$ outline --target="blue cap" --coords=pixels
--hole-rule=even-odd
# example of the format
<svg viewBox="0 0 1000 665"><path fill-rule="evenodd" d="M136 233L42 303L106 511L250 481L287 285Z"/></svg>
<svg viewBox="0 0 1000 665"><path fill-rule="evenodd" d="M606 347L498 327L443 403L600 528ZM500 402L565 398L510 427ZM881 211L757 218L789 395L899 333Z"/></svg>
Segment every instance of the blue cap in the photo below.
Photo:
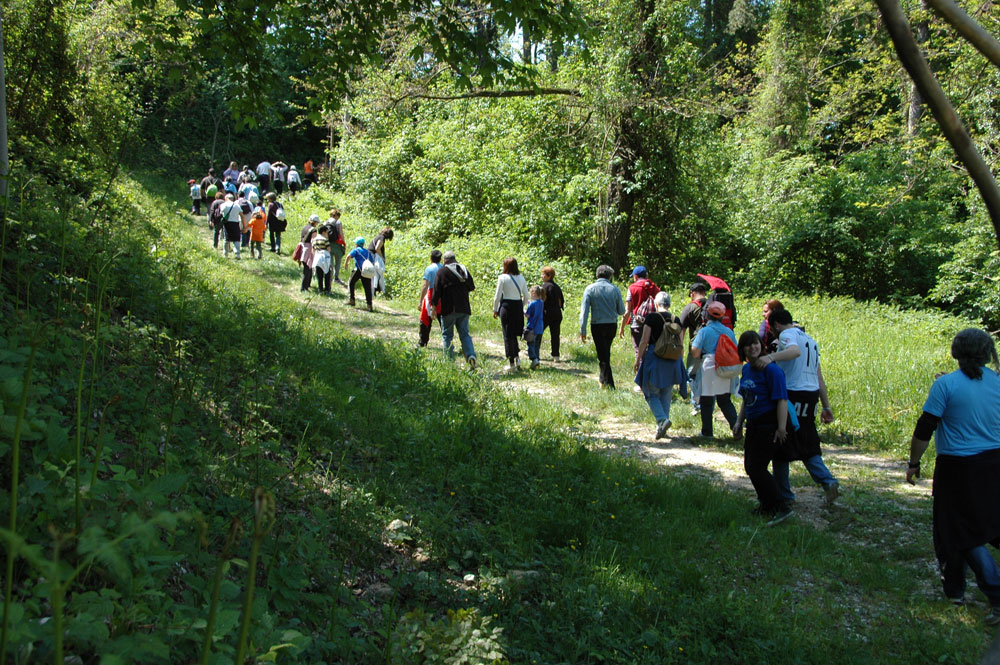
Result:
<svg viewBox="0 0 1000 665"><path fill-rule="evenodd" d="M356 237L354 241L355 245L360 247L364 246L366 240L362 237Z"/></svg>
<svg viewBox="0 0 1000 665"><path fill-rule="evenodd" d="M643 266L639 265L634 268L632 272L632 276L636 276L645 277L647 276L647 269Z"/></svg>

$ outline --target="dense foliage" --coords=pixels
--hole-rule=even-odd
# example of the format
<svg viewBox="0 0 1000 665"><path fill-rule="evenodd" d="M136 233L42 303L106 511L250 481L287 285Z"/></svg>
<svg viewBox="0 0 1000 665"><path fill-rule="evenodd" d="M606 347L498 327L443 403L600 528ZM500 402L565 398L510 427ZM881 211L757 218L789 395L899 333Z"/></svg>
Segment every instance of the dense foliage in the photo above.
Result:
<svg viewBox="0 0 1000 665"><path fill-rule="evenodd" d="M866 2L705 2L696 11L682 1L638 1L580 5L597 36L587 51L566 47L556 62L543 55L536 65L541 87L557 91L515 98L429 99L459 95L447 76L394 63L390 70L372 70L356 84L337 153L342 179L375 213L436 243L451 235L487 233L540 246L575 261L603 260L619 268L642 262L668 283L690 277L695 272L722 272L742 288L761 293L776 290L876 298L909 306L936 304L998 324L996 283L980 276L996 246L978 200L933 123L910 110L911 96L873 6ZM995 111L983 103L999 76L931 16L915 10L915 16L932 24L926 46L936 69L980 142L990 146L996 140ZM722 11L732 23L708 50L705 36ZM994 7L979 17L991 21Z"/></svg>

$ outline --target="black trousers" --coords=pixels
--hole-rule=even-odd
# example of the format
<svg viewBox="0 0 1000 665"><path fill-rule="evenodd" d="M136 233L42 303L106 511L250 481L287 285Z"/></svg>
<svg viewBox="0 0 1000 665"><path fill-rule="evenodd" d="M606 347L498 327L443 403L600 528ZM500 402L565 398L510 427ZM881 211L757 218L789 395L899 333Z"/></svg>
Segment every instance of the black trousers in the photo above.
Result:
<svg viewBox="0 0 1000 665"><path fill-rule="evenodd" d="M307 263L303 262L302 265L303 276L301 286L301 291L307 291L311 285L313 272L311 267Z"/></svg>
<svg viewBox="0 0 1000 665"><path fill-rule="evenodd" d="M508 360L513 360L519 356L519 339L524 330L524 316L521 300L505 300L500 301L499 313L505 348L505 355Z"/></svg>
<svg viewBox="0 0 1000 665"><path fill-rule="evenodd" d="M716 396L710 396L702 395L700 398L700 411L702 427L702 436L713 437L713 415L715 403L718 402L719 407L731 428L734 426L738 417L737 411L732 403L731 397L731 393L726 393Z"/></svg>
<svg viewBox="0 0 1000 665"><path fill-rule="evenodd" d="M774 440L775 433L777 429L776 414L772 412L759 420L747 421L744 445L744 468L755 490L763 512L772 514L784 505L779 495L776 483L768 468L779 446Z"/></svg>
<svg viewBox="0 0 1000 665"><path fill-rule="evenodd" d="M419 325L419 346L424 347L429 343L429 338L432 325L425 325L422 321ZM439 317L432 317L433 320L437 320L440 327L441 323Z"/></svg>
<svg viewBox="0 0 1000 665"><path fill-rule="evenodd" d="M617 325L613 323L606 323L602 324L591 324L591 334L594 342L599 364L599 377L601 385L607 388L615 388L611 365L610 351L617 332Z"/></svg>
<svg viewBox="0 0 1000 665"><path fill-rule="evenodd" d="M354 302L355 296L355 285L360 280L364 289L367 305L370 310L372 307L372 280L369 278L363 277L359 268L356 268L349 281L349 292L350 300Z"/></svg>
<svg viewBox="0 0 1000 665"><path fill-rule="evenodd" d="M560 336L561 320L545 324L546 328L549 330L551 339L551 358L558 358L560 355Z"/></svg>
<svg viewBox="0 0 1000 665"><path fill-rule="evenodd" d="M318 287L320 293L330 293L332 280L332 272L328 271L324 272L320 267L315 268Z"/></svg>

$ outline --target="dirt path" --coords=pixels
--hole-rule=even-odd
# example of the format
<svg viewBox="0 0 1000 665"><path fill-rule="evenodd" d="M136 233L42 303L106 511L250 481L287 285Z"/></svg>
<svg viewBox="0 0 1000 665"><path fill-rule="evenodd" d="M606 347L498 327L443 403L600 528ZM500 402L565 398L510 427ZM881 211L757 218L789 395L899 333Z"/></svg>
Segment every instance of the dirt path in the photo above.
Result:
<svg viewBox="0 0 1000 665"><path fill-rule="evenodd" d="M753 500L753 491L742 465L741 444L722 438L708 444L697 435L697 426L675 427L666 439L654 441L652 421L640 396L630 392L618 396L617 400L634 400L646 421L607 414L592 395L597 376L595 363L574 360L571 356L557 364L542 361L549 371L523 372L512 378L500 371L504 364L502 341L498 330L489 337L473 335L483 379L495 382L499 390L528 392L565 410L570 410L588 420L575 434L592 449L648 461L665 473L697 476ZM930 483L926 480L914 487L902 482L902 462L841 447L824 446L824 458L841 485L841 496L834 506L827 506L822 490L811 482L800 464L792 464L792 485L796 493L795 512L798 520L821 530L830 530L859 545L905 547L928 540ZM347 306L347 288L334 284L331 297L319 297L314 290L303 294L290 259L266 253L263 265L275 261L287 262L289 279L274 279L271 265L271 285L359 334L384 340L391 339L416 347L418 322L412 303L376 297L374 313ZM427 353L440 352L439 336L432 334ZM246 269L264 274L255 261L245 261ZM675 409L687 408L685 404L676 404ZM881 505L882 511L869 510Z"/></svg>

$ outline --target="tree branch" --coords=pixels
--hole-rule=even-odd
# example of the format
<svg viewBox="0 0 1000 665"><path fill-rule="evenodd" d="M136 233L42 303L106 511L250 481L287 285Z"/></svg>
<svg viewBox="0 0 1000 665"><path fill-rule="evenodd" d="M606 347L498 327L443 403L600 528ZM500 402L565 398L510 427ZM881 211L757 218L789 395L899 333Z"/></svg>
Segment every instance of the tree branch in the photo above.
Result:
<svg viewBox="0 0 1000 665"><path fill-rule="evenodd" d="M582 93L577 90L561 88L535 88L531 89L503 90L479 90L457 95L437 95L415 92L406 94L393 100L391 106L394 107L406 99L419 99L442 100L450 101L477 98L497 98L530 97L549 95L560 95L576 97L582 97Z"/></svg>
<svg viewBox="0 0 1000 665"><path fill-rule="evenodd" d="M991 61L995 66L1000 67L1000 41L983 28L952 0L925 0L940 16L953 27L971 44L983 55Z"/></svg>
<svg viewBox="0 0 1000 665"><path fill-rule="evenodd" d="M923 56L914 38L907 20L897 0L875 0L882 15L898 56L925 101L931 109L942 131L978 188L989 213L992 224L1000 244L1000 189L977 147L972 140Z"/></svg>

